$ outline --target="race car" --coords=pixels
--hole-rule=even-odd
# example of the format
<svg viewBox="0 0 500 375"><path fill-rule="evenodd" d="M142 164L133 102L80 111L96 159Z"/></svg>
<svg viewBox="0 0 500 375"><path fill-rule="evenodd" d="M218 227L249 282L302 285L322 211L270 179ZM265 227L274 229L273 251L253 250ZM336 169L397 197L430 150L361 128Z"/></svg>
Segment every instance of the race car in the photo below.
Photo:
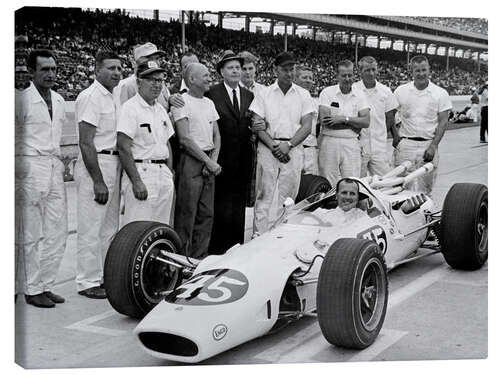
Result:
<svg viewBox="0 0 500 375"><path fill-rule="evenodd" d="M432 164L428 164L405 177L399 177L410 165L404 164L385 175L355 180L359 187L359 209L363 212L350 221L339 221L335 215L338 203L335 189L323 177L308 175L302 177L297 203L286 202L281 214L269 231L246 243L233 246L224 255L210 256L200 260L185 256L179 237L169 225L144 221L130 223L119 231L109 248L105 262L104 282L110 304L119 313L132 317L142 319L133 332L140 345L146 352L156 357L182 362L197 363L246 342L274 331L305 315L316 315L323 335L332 345L363 350L375 341L384 322L389 297L387 272L398 265L440 252L451 267L472 270L481 268L488 258L488 193L485 185L464 183L455 184L448 192L441 210L437 210L431 197L408 188L416 178L432 170Z"/></svg>

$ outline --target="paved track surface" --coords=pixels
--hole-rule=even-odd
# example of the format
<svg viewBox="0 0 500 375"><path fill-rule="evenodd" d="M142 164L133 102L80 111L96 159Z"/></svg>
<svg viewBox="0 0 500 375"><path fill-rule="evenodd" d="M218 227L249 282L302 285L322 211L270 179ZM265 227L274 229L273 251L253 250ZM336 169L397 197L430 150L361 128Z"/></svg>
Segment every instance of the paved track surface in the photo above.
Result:
<svg viewBox="0 0 500 375"><path fill-rule="evenodd" d="M389 274L390 290L389 307L381 334L372 346L362 351L345 350L329 345L323 337L315 318L306 317L278 332L252 341L203 362L204 365L380 361L438 359L479 359L488 357L488 264L477 272L456 271L447 266L439 253L412 263L401 266ZM106 300L91 300L77 295L74 280L75 269L76 221L75 213L76 207L74 185L70 183L68 187L70 218L70 236L55 291L66 297L67 302L52 309L40 309L27 305L21 297L16 304L16 362L26 368L53 368L139 366L166 366L179 364L151 357L140 350L131 333L138 321L117 314ZM454 182L474 182L487 184L488 146L478 143L479 128L466 128L447 132L440 146L440 168L434 198L440 203ZM251 213L248 209L247 227L250 228Z"/></svg>

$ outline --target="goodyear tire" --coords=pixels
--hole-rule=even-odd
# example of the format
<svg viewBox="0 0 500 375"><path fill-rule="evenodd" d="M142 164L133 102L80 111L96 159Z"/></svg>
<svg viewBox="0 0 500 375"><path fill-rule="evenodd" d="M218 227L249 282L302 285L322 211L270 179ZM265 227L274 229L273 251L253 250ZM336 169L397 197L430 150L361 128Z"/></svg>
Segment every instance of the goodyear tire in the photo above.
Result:
<svg viewBox="0 0 500 375"><path fill-rule="evenodd" d="M309 174L302 174L299 189L295 202L299 202L309 197L314 194L321 192L327 192L332 188L329 182L325 177Z"/></svg>
<svg viewBox="0 0 500 375"><path fill-rule="evenodd" d="M344 238L336 241L330 248L324 260L320 270L317 290L317 309L319 325L324 336L329 343L341 347L355 349L362 349L371 345L378 335L384 321L388 302L388 291L387 270L384 259L379 247L373 241L349 238Z"/></svg>
<svg viewBox="0 0 500 375"><path fill-rule="evenodd" d="M164 298L164 292L174 288L181 275L178 269L155 259L164 251L176 253L181 246L181 242L177 234L169 225L156 222L144 221L130 222L118 232L111 244L106 256L104 268L104 283L109 303L119 313L136 318L142 318L158 303Z"/></svg>
<svg viewBox="0 0 500 375"><path fill-rule="evenodd" d="M486 186L480 184L464 183L454 184L447 194L443 206L440 227L441 236L440 243L443 255L447 263L453 268L465 270L475 270L481 268L488 258L488 190Z"/></svg>

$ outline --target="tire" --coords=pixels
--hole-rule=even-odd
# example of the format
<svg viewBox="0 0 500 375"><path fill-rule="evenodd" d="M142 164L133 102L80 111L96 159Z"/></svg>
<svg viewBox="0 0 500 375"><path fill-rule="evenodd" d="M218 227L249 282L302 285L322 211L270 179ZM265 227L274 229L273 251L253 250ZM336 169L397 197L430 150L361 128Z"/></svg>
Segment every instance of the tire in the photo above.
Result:
<svg viewBox="0 0 500 375"><path fill-rule="evenodd" d="M453 184L447 194L443 206L440 227L441 234L440 243L442 252L447 264L456 269L469 270L476 270L482 267L488 257L488 190L486 186L479 184L465 183Z"/></svg>
<svg viewBox="0 0 500 375"><path fill-rule="evenodd" d="M384 258L377 244L373 241L348 238L344 238L336 241L330 248L323 262L320 270L317 291L317 309L319 325L324 336L328 342L336 346L353 349L363 349L371 345L377 337L384 322L388 300L388 289L387 270Z"/></svg>
<svg viewBox="0 0 500 375"><path fill-rule="evenodd" d="M309 197L314 194L321 192L327 192L332 188L329 182L325 177L309 174L302 174L300 184L297 196L295 202L297 203Z"/></svg>
<svg viewBox="0 0 500 375"><path fill-rule="evenodd" d="M136 221L128 224L119 231L113 240L107 253L104 266L104 283L109 303L119 313L136 318L142 318L158 303L164 298L164 291L173 289L180 280L181 272L174 267L154 259L162 250L175 253L181 248L181 240L175 231L168 225L156 222L144 221Z"/></svg>

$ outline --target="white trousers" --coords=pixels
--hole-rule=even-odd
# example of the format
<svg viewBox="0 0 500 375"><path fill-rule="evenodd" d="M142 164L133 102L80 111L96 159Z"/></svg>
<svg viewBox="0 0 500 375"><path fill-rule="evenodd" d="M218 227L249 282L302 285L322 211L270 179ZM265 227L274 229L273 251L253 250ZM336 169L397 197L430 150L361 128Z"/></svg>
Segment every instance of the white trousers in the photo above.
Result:
<svg viewBox="0 0 500 375"><path fill-rule="evenodd" d="M94 201L94 185L81 157L76 163L74 176L77 187L77 263L76 276L77 290L79 291L100 285L103 281L103 267L106 254L112 239L118 230L120 189L119 183L120 167L119 156L98 154L98 161L104 181L108 189L108 201L103 206Z"/></svg>
<svg viewBox="0 0 500 375"><path fill-rule="evenodd" d="M407 160L411 162L412 166L408 169L407 174L419 168L423 165L426 164L423 159L424 152L428 148L432 141L433 140L423 141L416 141L404 138L400 142L394 152L394 166L397 167ZM434 167L433 171L422 176L414 180L410 183L409 188L416 191L421 191L430 196L437 177L437 173L439 162L439 152L436 150L432 163Z"/></svg>
<svg viewBox="0 0 500 375"><path fill-rule="evenodd" d="M146 200L139 200L134 196L132 183L124 171L122 181L122 190L123 190L125 210L121 225L121 227L131 222L144 220L162 222L160 223L171 224L171 214L173 202L174 188L173 177L172 173L166 164L140 163L135 163L140 176L148 191L148 195Z"/></svg>
<svg viewBox="0 0 500 375"><path fill-rule="evenodd" d="M381 176L387 173L391 169L389 163L389 159L386 150L372 150L369 145L362 145L361 148L361 168L360 177L364 177L368 175L368 174Z"/></svg>
<svg viewBox="0 0 500 375"><path fill-rule="evenodd" d="M51 156L16 156L15 183L16 214L15 223L16 275L16 293L23 293L33 295L51 290L55 282L58 270L65 250L68 230L67 219L67 207L66 192L63 178L64 170L64 165L59 158Z"/></svg>
<svg viewBox="0 0 500 375"><path fill-rule="evenodd" d="M361 167L361 152L359 142L357 138L340 138L323 135L319 141L319 171L320 175L328 179L331 185L335 186L339 179L346 177L360 177Z"/></svg>
<svg viewBox="0 0 500 375"><path fill-rule="evenodd" d="M303 164L303 151L299 148L292 148L289 154L291 160L287 163L282 163L273 156L271 151L263 144L259 142L257 150L256 189L256 199L254 209L254 233L257 232L261 234L268 230L270 220L269 215L276 189L278 189L277 207L280 208L287 197L295 198L298 192Z"/></svg>
<svg viewBox="0 0 500 375"><path fill-rule="evenodd" d="M317 175L319 174L318 163L318 148L317 146L313 146L307 147L305 146L303 147L304 151L304 163L303 170L305 174L312 174Z"/></svg>

